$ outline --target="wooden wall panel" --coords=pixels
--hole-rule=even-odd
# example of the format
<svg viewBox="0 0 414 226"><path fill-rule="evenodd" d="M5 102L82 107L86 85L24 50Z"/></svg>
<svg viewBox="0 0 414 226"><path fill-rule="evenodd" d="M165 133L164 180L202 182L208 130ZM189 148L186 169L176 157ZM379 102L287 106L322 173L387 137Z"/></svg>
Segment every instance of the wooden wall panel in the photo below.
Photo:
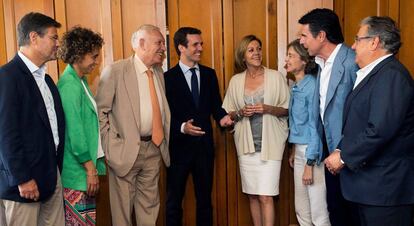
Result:
<svg viewBox="0 0 414 226"><path fill-rule="evenodd" d="M89 83L95 91L99 73L103 66L111 63L115 60L129 57L133 54L130 42L131 35L141 24L149 23L159 26L163 34L169 35L169 59L171 67L178 62L172 40L173 34L180 26L193 26L201 29L204 42L204 50L201 63L216 69L219 80L220 90L222 96L233 73L234 50L243 36L249 34L254 34L263 40L264 54L264 65L284 72L283 67L287 44L296 37L298 30L297 20L306 12L317 7L333 8L340 17L343 27L346 43L351 45L361 19L369 15L388 15L398 22L402 31L403 46L398 56L414 75L414 62L410 57L410 50L414 48L411 40L414 34L414 28L410 22L413 17L410 13L414 10L414 3L410 0L373 0L361 1L339 0L265 0L261 1L249 0L168 0L90 0L86 1L76 0L1 0L0 5L0 65L14 57L17 50L16 37L16 25L23 15L31 11L39 11L57 19L63 26L58 32L60 36L69 28L78 24L99 32L103 35L105 42L103 50L101 67L96 69L89 78ZM250 217L247 197L241 191L240 179L235 148L232 135L215 128L214 133L216 150L215 173L213 192L214 224L223 226L230 225L252 225ZM280 196L276 198L276 226L295 225L297 222L294 216L292 171L287 165L288 152L285 150L280 183ZM101 192L98 198L98 226L111 226L108 193L108 182L106 177L101 177ZM188 183L184 203L184 225L195 225L195 201L191 176ZM161 204L158 226L165 226L165 169L163 169L160 178ZM65 64L54 61L49 63L49 72L56 82L59 73L63 71ZM166 18L165 4L168 4L168 18Z"/></svg>
<svg viewBox="0 0 414 226"><path fill-rule="evenodd" d="M388 16L395 20L399 26L401 31L401 37L403 44L398 55L397 56L404 65L410 70L412 75L414 72L414 64L410 56L410 52L414 47L412 43L412 38L414 34L414 28L411 22L413 19L412 12L414 9L414 3L409 0L372 0L360 1L338 0L334 0L334 9L340 18L342 23L342 27L344 34L346 43L351 46L353 43L354 38L359 28L359 24L362 19L368 16L376 15L381 16Z"/></svg>
<svg viewBox="0 0 414 226"><path fill-rule="evenodd" d="M402 43L403 43L401 50L400 48L399 57L400 61L407 67L414 79L414 62L412 54L414 48L414 44L413 40L414 36L414 28L413 23L414 15L413 17L414 7L414 1L410 0L400 0L399 17L399 21L401 32Z"/></svg>
<svg viewBox="0 0 414 226"><path fill-rule="evenodd" d="M34 11L43 13L53 18L54 18L54 0L34 0L30 1L18 0L3 0L4 14L4 18L6 34L5 38L6 42L7 61L11 60L15 55L17 51L17 43L16 28L18 23L23 16L28 13ZM57 61L51 61L47 63L48 69L48 73L53 79L56 82L58 78L58 72Z"/></svg>
<svg viewBox="0 0 414 226"><path fill-rule="evenodd" d="M286 74L284 67L283 69L286 52L286 45L298 37L299 31L300 26L298 22L299 18L309 11L315 8L333 8L333 0L315 0L309 1L295 0L283 1L277 1L278 5L278 25L277 23L278 31L278 40L277 44L278 60L277 59L278 66L278 70L285 74Z"/></svg>
<svg viewBox="0 0 414 226"><path fill-rule="evenodd" d="M103 33L103 28L102 23L103 17L101 9L103 8L101 0L87 0L89 1L81 0L71 0L69 1L65 1L66 26L68 30L75 26L79 26L91 29L92 30L101 34ZM92 73L88 77L88 82L93 93L96 94L97 87L99 82L99 75L102 68L103 64L101 63L100 67L96 67ZM101 51L100 62L102 62L102 55L103 51ZM59 68L63 72L64 68ZM82 5L82 7L78 6Z"/></svg>
<svg viewBox="0 0 414 226"><path fill-rule="evenodd" d="M334 0L334 9L338 15L340 19L343 32L346 44L350 46L353 44L355 35L358 31L360 21L367 16L374 15L378 15L379 11L379 7L377 0L356 1L342 0Z"/></svg>
<svg viewBox="0 0 414 226"><path fill-rule="evenodd" d="M252 33L262 40L263 58L263 65L264 65L270 68L276 69L276 54L277 50L276 45L276 22L277 10L276 8L277 4L275 0L256 1L254 0L246 0L242 1L233 1L233 11L231 15L233 15L233 40L235 49L243 37ZM232 59L226 59L226 61L231 60L232 62Z"/></svg>
<svg viewBox="0 0 414 226"><path fill-rule="evenodd" d="M203 51L201 60L201 64L211 67L215 69L219 80L220 92L224 91L223 63L222 38L222 20L221 1L217 0L208 1L198 0L172 0L168 2L168 20L169 40L170 44L169 49L170 54L169 58L171 67L177 63L179 58L176 53L173 43L173 36L179 27L190 26L198 28L202 31L203 45ZM214 225L227 225L227 215L223 214L223 210L227 209L226 180L227 176L226 171L225 140L225 134L213 125L216 152L215 153L215 173L213 185L213 192L212 196L213 204L213 217ZM193 184L190 176L186 188L186 193L183 204L184 212L183 221L183 225L195 225L195 200Z"/></svg>
<svg viewBox="0 0 414 226"><path fill-rule="evenodd" d="M273 69L277 69L277 1L273 0L258 1L250 0L237 0L235 1L225 1L223 7L224 45L225 57L224 61L225 65L225 80L227 85L234 73L234 52L243 37L250 34L256 35L262 41L263 57L263 65ZM237 157L232 136L229 134L227 141L227 172L228 176L227 189L229 207L228 212L228 225L252 225L249 206L249 202L247 196L241 191L241 181ZM279 217L277 216L276 221L279 226ZM275 198L276 205L278 205L277 198Z"/></svg>
<svg viewBox="0 0 414 226"><path fill-rule="evenodd" d="M4 16L3 1L0 1L0 65L1 65L5 64L8 60L7 59L6 42L5 25L4 20Z"/></svg>
<svg viewBox="0 0 414 226"><path fill-rule="evenodd" d="M162 33L165 35L166 20L165 19L165 1L161 0L140 0L138 3L137 0L124 0L120 1L121 13L122 29L123 53L124 51L123 57L125 58L131 56L133 52L131 45L131 37L132 33L136 31L139 26L143 24L152 24L157 26L161 28Z"/></svg>

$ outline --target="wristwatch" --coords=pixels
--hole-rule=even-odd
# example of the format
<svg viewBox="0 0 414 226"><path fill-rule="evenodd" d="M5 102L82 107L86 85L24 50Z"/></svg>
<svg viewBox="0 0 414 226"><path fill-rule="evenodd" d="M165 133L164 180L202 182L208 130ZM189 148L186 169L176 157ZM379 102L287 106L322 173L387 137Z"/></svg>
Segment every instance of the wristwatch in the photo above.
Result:
<svg viewBox="0 0 414 226"><path fill-rule="evenodd" d="M310 166L314 166L316 162L316 160L314 159L307 159L306 164L306 165Z"/></svg>

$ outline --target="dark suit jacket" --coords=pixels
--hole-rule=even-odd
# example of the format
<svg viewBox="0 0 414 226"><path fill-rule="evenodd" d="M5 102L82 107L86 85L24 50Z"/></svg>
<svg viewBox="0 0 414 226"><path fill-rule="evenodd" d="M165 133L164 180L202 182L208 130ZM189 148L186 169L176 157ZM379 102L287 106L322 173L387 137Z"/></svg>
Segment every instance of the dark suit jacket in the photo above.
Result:
<svg viewBox="0 0 414 226"><path fill-rule="evenodd" d="M22 198L19 194L18 185L33 179L36 181L40 194L39 200L41 201L46 199L52 195L55 189L57 176L57 167L61 168L62 164L64 141L64 118L62 106L58 91L53 81L47 74L45 79L52 93L57 117L60 143L56 152L56 150L50 125L45 105L39 89L33 76L27 67L17 54L14 59L0 68L0 178L0 198L20 202L31 202L31 200Z"/></svg>
<svg viewBox="0 0 414 226"><path fill-rule="evenodd" d="M188 152L193 151L201 145L213 154L214 154L213 138L211 120L211 114L217 122L228 113L221 107L222 103L219 91L217 76L214 70L199 64L200 72L200 93L199 108L197 109L193 100L192 95L179 64L164 73L165 78L166 96L170 107L171 115L170 151L171 161L174 162L182 160L185 161ZM200 137L196 137L184 134L180 131L182 123L194 118L194 125L201 127L207 133Z"/></svg>
<svg viewBox="0 0 414 226"><path fill-rule="evenodd" d="M344 108L344 120L343 137L339 145L341 156L346 165L340 174L342 192L346 199L358 203L380 206L390 206L414 203L414 83L408 71L398 60L391 56L379 63L358 85L349 95Z"/></svg>

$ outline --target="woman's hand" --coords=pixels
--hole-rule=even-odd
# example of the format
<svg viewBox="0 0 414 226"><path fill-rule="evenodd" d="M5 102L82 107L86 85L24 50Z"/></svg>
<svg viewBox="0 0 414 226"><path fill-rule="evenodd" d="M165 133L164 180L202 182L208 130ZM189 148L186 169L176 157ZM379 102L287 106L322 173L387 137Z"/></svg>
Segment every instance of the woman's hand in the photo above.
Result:
<svg viewBox="0 0 414 226"><path fill-rule="evenodd" d="M278 107L265 104L261 103L255 105L253 105L254 113L261 114L268 114L278 117L288 116L288 110L281 107Z"/></svg>
<svg viewBox="0 0 414 226"><path fill-rule="evenodd" d="M97 171L92 161L88 161L83 164L85 168L87 176L87 189L86 194L89 196L95 196L97 193L99 189L99 180Z"/></svg>
<svg viewBox="0 0 414 226"><path fill-rule="evenodd" d="M304 170L303 176L302 179L304 185L309 185L313 184L313 166L305 165Z"/></svg>
<svg viewBox="0 0 414 226"><path fill-rule="evenodd" d="M294 168L294 163L295 153L295 149L293 145L292 146L288 161L291 168Z"/></svg>
<svg viewBox="0 0 414 226"><path fill-rule="evenodd" d="M252 116L255 112L255 105L247 104L242 108L242 109L241 113L243 117L248 117Z"/></svg>
<svg viewBox="0 0 414 226"><path fill-rule="evenodd" d="M265 114L270 113L272 106L261 103L260 103L253 105L254 113L261 114Z"/></svg>

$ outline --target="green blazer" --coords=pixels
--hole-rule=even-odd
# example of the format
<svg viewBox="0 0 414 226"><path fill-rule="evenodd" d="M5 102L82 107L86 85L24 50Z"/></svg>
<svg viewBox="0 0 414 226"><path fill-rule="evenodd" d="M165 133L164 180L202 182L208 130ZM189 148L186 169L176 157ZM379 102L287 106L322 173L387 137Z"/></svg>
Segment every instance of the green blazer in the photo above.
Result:
<svg viewBox="0 0 414 226"><path fill-rule="evenodd" d="M67 65L64 72L59 79L57 86L62 100L66 123L65 140L63 166L61 177L62 179L63 187L81 191L87 191L87 177L85 168L83 167L83 163L92 160L97 168L99 175L105 175L105 163L103 158L97 160L97 156L99 129L97 114L93 105L86 93L79 77L71 65ZM93 96L90 91L85 78L83 78L89 93Z"/></svg>

